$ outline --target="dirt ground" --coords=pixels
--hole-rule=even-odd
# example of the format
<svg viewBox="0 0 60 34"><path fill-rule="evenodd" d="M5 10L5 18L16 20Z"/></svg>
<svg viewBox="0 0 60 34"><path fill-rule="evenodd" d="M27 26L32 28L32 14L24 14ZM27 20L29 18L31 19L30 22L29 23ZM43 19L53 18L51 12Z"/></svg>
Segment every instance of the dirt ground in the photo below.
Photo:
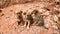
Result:
<svg viewBox="0 0 60 34"><path fill-rule="evenodd" d="M3 3L4 1L2 2L2 4L0 3L0 34L60 34L60 2L59 2L60 0L52 0L52 1L49 0L49 1L48 0L44 0L44 1L43 0L13 0L10 2L7 1L5 4ZM30 28L28 30L27 27L24 27L18 24L18 22L17 21L18 19L17 18L16 12L19 12L20 11L28 13L28 14L31 13L33 10L38 10L40 12L40 15L42 15L44 20L44 25L43 26L30 25ZM1 1L0 2L1 2ZM9 5L8 4L9 4ZM23 17L24 17L24 16Z"/></svg>

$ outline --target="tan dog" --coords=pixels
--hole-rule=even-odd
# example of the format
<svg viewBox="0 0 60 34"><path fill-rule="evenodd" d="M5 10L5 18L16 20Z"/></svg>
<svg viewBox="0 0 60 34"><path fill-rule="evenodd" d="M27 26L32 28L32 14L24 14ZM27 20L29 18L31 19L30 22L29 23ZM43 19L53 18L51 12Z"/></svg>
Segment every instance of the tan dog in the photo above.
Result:
<svg viewBox="0 0 60 34"><path fill-rule="evenodd" d="M25 27L26 25L28 30L30 26L32 21L33 21L33 19L30 13L26 13L25 18L25 25L24 25Z"/></svg>

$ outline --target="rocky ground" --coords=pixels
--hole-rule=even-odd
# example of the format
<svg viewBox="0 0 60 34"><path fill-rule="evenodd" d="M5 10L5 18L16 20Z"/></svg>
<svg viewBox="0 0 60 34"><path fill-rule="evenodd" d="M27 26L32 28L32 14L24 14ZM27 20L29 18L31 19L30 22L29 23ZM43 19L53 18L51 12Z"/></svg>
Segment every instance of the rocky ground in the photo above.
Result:
<svg viewBox="0 0 60 34"><path fill-rule="evenodd" d="M60 0L54 0L49 2L46 0L44 1L40 0L36 1L38 0L33 0L33 1L29 0L24 1L21 0L21 3L19 3L19 1L16 0L15 2L12 2L8 5L8 4L4 6L3 4L5 3L1 4L0 7L0 34L60 34L60 1L59 3ZM30 13L34 10L38 10L40 13L41 16L42 14L44 21L44 25L42 26L30 25L30 28L28 30L27 28L20 25L18 25L17 19L18 21L17 17L16 12L22 11L25 12ZM25 1L29 1L28 3ZM13 1L14 1L15 0L13 0ZM17 1L17 4L16 2ZM54 1L54 2L53 3L53 1ZM3 6L2 7L2 5L3 5Z"/></svg>

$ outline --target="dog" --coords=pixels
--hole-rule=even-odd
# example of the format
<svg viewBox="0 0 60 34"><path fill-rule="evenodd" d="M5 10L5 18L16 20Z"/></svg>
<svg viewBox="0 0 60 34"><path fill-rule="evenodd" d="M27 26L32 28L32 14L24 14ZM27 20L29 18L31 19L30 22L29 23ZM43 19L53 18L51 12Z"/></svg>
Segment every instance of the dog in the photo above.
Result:
<svg viewBox="0 0 60 34"><path fill-rule="evenodd" d="M33 10L31 14L33 18L34 22L33 25L43 26L44 24L43 16L41 16L39 11L37 10Z"/></svg>

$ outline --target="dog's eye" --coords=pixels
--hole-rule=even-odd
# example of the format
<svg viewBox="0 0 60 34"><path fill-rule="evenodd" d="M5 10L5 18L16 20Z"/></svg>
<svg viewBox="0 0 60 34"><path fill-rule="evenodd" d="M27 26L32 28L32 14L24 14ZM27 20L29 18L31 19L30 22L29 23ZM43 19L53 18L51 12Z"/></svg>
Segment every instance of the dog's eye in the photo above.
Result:
<svg viewBox="0 0 60 34"><path fill-rule="evenodd" d="M60 5L60 2L56 2L55 1L56 5Z"/></svg>
<svg viewBox="0 0 60 34"><path fill-rule="evenodd" d="M33 20L31 15L27 15L27 19L29 20Z"/></svg>
<svg viewBox="0 0 60 34"><path fill-rule="evenodd" d="M18 14L22 14L22 11L18 12L16 13Z"/></svg>
<svg viewBox="0 0 60 34"><path fill-rule="evenodd" d="M23 17L19 16L18 15L18 19L21 19Z"/></svg>

